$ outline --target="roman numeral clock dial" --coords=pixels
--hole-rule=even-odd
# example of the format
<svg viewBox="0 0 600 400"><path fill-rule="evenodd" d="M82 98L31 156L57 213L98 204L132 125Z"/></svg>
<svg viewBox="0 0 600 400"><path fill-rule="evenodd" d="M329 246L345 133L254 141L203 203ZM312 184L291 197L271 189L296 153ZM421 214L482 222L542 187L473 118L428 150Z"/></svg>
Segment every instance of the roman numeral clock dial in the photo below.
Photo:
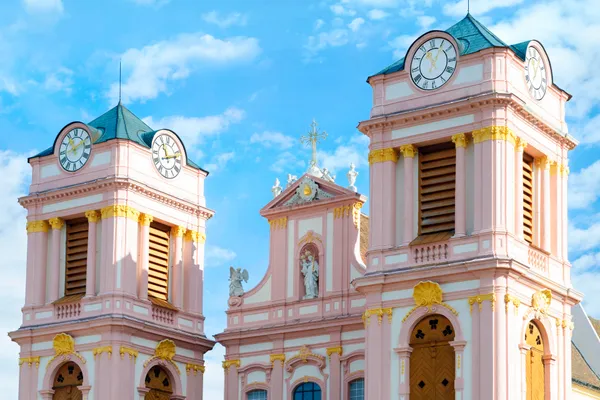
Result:
<svg viewBox="0 0 600 400"><path fill-rule="evenodd" d="M170 136L166 134L161 134L154 138L152 149L152 157L153 163L159 173L164 177L170 179L175 178L180 173L182 166L182 161L181 152L176 141Z"/></svg>
<svg viewBox="0 0 600 400"><path fill-rule="evenodd" d="M529 46L526 53L525 68L525 79L528 90L531 96L536 100L541 100L544 96L548 87L546 68L544 60L536 47Z"/></svg>
<svg viewBox="0 0 600 400"><path fill-rule="evenodd" d="M421 89L426 90L434 90L444 85L453 75L456 69L457 59L457 52L453 43L443 38L431 38L422 43L417 49L414 54L410 64L410 74L412 82Z"/></svg>
<svg viewBox="0 0 600 400"><path fill-rule="evenodd" d="M81 128L74 128L64 136L61 142L59 150L59 160L60 164L65 171L74 172L82 168L90 158L92 142L90 134L85 130Z"/></svg>

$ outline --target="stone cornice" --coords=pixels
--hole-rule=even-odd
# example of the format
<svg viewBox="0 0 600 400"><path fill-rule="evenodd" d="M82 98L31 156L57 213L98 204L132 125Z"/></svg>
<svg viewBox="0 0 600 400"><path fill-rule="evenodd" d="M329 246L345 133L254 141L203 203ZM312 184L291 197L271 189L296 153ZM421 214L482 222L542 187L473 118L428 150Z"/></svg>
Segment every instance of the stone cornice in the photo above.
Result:
<svg viewBox="0 0 600 400"><path fill-rule="evenodd" d="M87 182L63 188L33 193L23 197L19 198L19 202L25 209L43 203L68 199L74 196L104 192L108 190L125 190L138 193L146 197L160 202L169 206L200 217L204 219L209 219L214 215L214 211L202 206L196 205L190 202L182 200L164 192L158 191L140 182L130 179L112 176L102 179Z"/></svg>
<svg viewBox="0 0 600 400"><path fill-rule="evenodd" d="M359 122L358 129L367 136L371 130L375 131L387 128L396 129L415 122L426 123L429 119L452 115L467 112L471 112L475 109L492 105L509 107L522 117L527 121L541 130L557 141L566 145L569 150L573 149L578 143L571 137L558 131L553 127L544 122L539 116L534 114L529 110L524 102L514 94L507 93L488 92L479 95L457 100L453 102L428 106L422 108L407 110L385 115L376 116L369 120Z"/></svg>

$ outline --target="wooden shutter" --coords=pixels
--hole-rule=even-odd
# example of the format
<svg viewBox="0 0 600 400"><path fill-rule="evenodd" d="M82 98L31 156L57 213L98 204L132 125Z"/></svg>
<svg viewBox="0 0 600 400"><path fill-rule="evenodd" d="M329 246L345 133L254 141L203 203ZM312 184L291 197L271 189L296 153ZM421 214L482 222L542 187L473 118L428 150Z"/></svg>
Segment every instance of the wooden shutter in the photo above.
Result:
<svg viewBox="0 0 600 400"><path fill-rule="evenodd" d="M167 301L168 299L168 284L169 250L169 235L170 229L162 224L152 222L149 228L149 261L148 284L148 296Z"/></svg>
<svg viewBox="0 0 600 400"><path fill-rule="evenodd" d="M533 157L524 153L523 157L523 231L524 237L527 242L532 243L533 241Z"/></svg>
<svg viewBox="0 0 600 400"><path fill-rule="evenodd" d="M86 289L87 260L88 248L88 230L89 224L87 219L78 219L67 222L66 255L65 284L65 296L78 295L85 295Z"/></svg>
<svg viewBox="0 0 600 400"><path fill-rule="evenodd" d="M452 232L455 228L455 191L456 169L456 150L452 144L443 144L420 149L419 160L419 216L420 220L419 235L433 234L443 232Z"/></svg>

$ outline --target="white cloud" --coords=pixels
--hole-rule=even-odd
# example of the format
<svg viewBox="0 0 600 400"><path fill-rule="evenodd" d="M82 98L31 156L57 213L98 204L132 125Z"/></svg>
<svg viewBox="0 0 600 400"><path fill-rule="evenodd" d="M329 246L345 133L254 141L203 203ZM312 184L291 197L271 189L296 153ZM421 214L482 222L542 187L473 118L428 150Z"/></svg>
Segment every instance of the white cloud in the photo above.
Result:
<svg viewBox="0 0 600 400"><path fill-rule="evenodd" d="M397 60L405 56L408 48L416 39L419 36L415 35L401 35L394 38L388 42L389 46L393 49L393 59Z"/></svg>
<svg viewBox="0 0 600 400"><path fill-rule="evenodd" d="M150 116L142 119L144 122L154 129L170 129L179 135L189 153L199 143L205 138L219 134L227 130L231 124L239 123L245 116L245 111L234 107L230 107L221 114L209 116L201 117L169 116L159 119L155 119Z"/></svg>
<svg viewBox="0 0 600 400"><path fill-rule="evenodd" d="M590 253L581 256L573 262L571 271L572 275L573 286L584 294L583 303L587 313L597 318L600 317L600 293L598 290L598 281L600 278L600 253Z"/></svg>
<svg viewBox="0 0 600 400"><path fill-rule="evenodd" d="M353 21L348 24L348 26L352 32L357 32L364 23L365 21L363 18L359 17L352 20Z"/></svg>
<svg viewBox="0 0 600 400"><path fill-rule="evenodd" d="M27 12L33 14L40 14L51 15L62 14L64 10L62 0L23 0L24 5Z"/></svg>
<svg viewBox="0 0 600 400"><path fill-rule="evenodd" d="M436 21L436 18L432 16L424 15L422 16L418 16L417 18L417 22L419 25L421 29L426 30L430 28Z"/></svg>
<svg viewBox="0 0 600 400"><path fill-rule="evenodd" d="M260 133L255 133L251 136L250 141L252 143L259 143L266 147L270 147L274 146L282 149L286 149L291 147L296 140L289 136L285 135L280 132L266 131Z"/></svg>
<svg viewBox="0 0 600 400"><path fill-rule="evenodd" d="M321 19L317 19L315 22L314 26L314 30L318 30L322 27L324 26L325 22Z"/></svg>
<svg viewBox="0 0 600 400"><path fill-rule="evenodd" d="M600 237L600 216L587 215L582 228L582 226L578 224L576 225L573 219L569 222L568 231L568 239L569 251L572 253L580 253L595 248L598 244L598 237Z"/></svg>
<svg viewBox="0 0 600 400"><path fill-rule="evenodd" d="M487 0L485 1L470 1L470 13L474 15L486 14L487 13L498 8L508 7L512 7L523 2L525 0ZM467 10L467 0L461 0L452 4L447 4L444 6L443 13L455 17L465 17Z"/></svg>
<svg viewBox="0 0 600 400"><path fill-rule="evenodd" d="M164 5L170 2L170 0L129 0L139 5L146 6L150 6L159 7Z"/></svg>
<svg viewBox="0 0 600 400"><path fill-rule="evenodd" d="M568 204L570 209L583 209L589 207L594 204L600 195L600 160L598 160L589 166L580 170L580 171L570 174L568 182Z"/></svg>
<svg viewBox="0 0 600 400"><path fill-rule="evenodd" d="M391 15L387 12L380 9L371 9L367 14L368 17L373 20L380 20L385 18Z"/></svg>
<svg viewBox="0 0 600 400"><path fill-rule="evenodd" d="M219 154L213 156L211 162L205 165L205 169L213 173L224 169L229 161L233 159L235 155L235 152L228 152Z"/></svg>
<svg viewBox="0 0 600 400"><path fill-rule="evenodd" d="M348 142L340 145L330 152L321 150L317 152L318 163L321 168L326 168L333 173L343 170L344 173L348 169L351 162L355 164L356 168L369 164L367 159L369 140L365 135L357 134L351 138Z"/></svg>
<svg viewBox="0 0 600 400"><path fill-rule="evenodd" d="M243 14L238 12L232 13L226 15L222 15L217 11L213 11L215 10L209 12L202 15L202 19L206 22L216 25L222 28L226 28L235 25L241 26L245 26L247 22L247 16Z"/></svg>
<svg viewBox="0 0 600 400"><path fill-rule="evenodd" d="M231 261L235 259L237 255L234 251L217 246L211 245L206 245L205 259L205 263L207 267L218 267L222 266Z"/></svg>
<svg viewBox="0 0 600 400"><path fill-rule="evenodd" d="M290 173L293 175L297 175L297 169L305 166L305 163L297 158L296 154L288 151L279 154L276 160L270 167L271 170L278 173Z"/></svg>
<svg viewBox="0 0 600 400"><path fill-rule="evenodd" d="M3 273L3 278L0 282L0 301L3 306L3 313L0 319L0 332L14 331L20 327L22 316L20 310L24 303L26 256L27 254L25 224L26 211L15 200L26 193L27 185L30 180L30 167L27 163L27 156L23 154L16 154L10 151L0 150L0 185L4 193L0 198L0 205L4 211L0 216L0 250L3 256L0 262L0 269ZM0 384L3 388L3 397L14 399L18 398L18 364L14 362L18 357L19 347L4 334L0 336Z"/></svg>
<svg viewBox="0 0 600 400"><path fill-rule="evenodd" d="M348 43L348 31L345 29L334 29L327 32L322 32L315 36L311 36L309 37L307 45L305 46L308 51L312 54L329 47L335 47L342 46Z"/></svg>
<svg viewBox="0 0 600 400"><path fill-rule="evenodd" d="M71 87L73 84L73 71L67 68L61 67L57 71L47 74L43 85L45 89L51 92L65 91L66 93L70 94L72 90Z"/></svg>
<svg viewBox="0 0 600 400"><path fill-rule="evenodd" d="M336 15L343 16L354 16L356 13L356 11L352 9L345 8L343 5L338 3L330 6L331 11Z"/></svg>
<svg viewBox="0 0 600 400"><path fill-rule="evenodd" d="M0 76L0 92L4 91L11 94L11 95L16 96L19 94L19 90L17 84L11 79L7 77L4 77Z"/></svg>
<svg viewBox="0 0 600 400"><path fill-rule="evenodd" d="M125 103L136 101L143 101L156 98L160 93L169 93L169 85L175 81L184 80L193 72L208 64L224 64L246 62L255 59L261 50L257 39L246 37L237 37L226 39L219 39L207 34L193 33L179 35L173 39L161 41L144 47L140 49L134 48L128 50L121 56L124 73L127 77L122 86L123 99ZM112 83L108 94L112 102L116 102L119 90L119 83Z"/></svg>
<svg viewBox="0 0 600 400"><path fill-rule="evenodd" d="M400 5L400 0L341 0L341 3L355 6L364 7L390 8L394 8Z"/></svg>

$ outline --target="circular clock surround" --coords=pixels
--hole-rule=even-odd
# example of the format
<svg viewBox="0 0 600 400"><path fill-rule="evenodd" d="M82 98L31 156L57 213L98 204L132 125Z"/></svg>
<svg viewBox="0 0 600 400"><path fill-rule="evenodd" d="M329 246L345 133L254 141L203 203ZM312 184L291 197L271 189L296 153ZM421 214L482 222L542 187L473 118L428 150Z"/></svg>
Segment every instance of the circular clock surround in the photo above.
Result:
<svg viewBox="0 0 600 400"><path fill-rule="evenodd" d="M409 73L412 81L417 87L423 90L434 90L439 88L446 84L455 73L457 61L457 49L453 42L447 38L440 36L429 37L415 44L416 49L413 54L410 63L410 69Z"/></svg>
<svg viewBox="0 0 600 400"><path fill-rule="evenodd" d="M152 143L152 160L155 167L162 176L168 179L172 179L178 176L182 168L182 153L178 141L173 138L171 134L162 133L155 136Z"/></svg>
<svg viewBox="0 0 600 400"><path fill-rule="evenodd" d="M75 172L81 169L86 164L90 157L92 148L92 138L88 131L80 127L76 127L67 132L67 133L62 139L59 148L59 163L64 170L68 172Z"/></svg>
<svg viewBox="0 0 600 400"><path fill-rule="evenodd" d="M543 55L543 51L535 45L530 44L527 48L524 71L525 82L529 93L534 99L539 101L545 96L548 85L548 70L545 59Z"/></svg>

